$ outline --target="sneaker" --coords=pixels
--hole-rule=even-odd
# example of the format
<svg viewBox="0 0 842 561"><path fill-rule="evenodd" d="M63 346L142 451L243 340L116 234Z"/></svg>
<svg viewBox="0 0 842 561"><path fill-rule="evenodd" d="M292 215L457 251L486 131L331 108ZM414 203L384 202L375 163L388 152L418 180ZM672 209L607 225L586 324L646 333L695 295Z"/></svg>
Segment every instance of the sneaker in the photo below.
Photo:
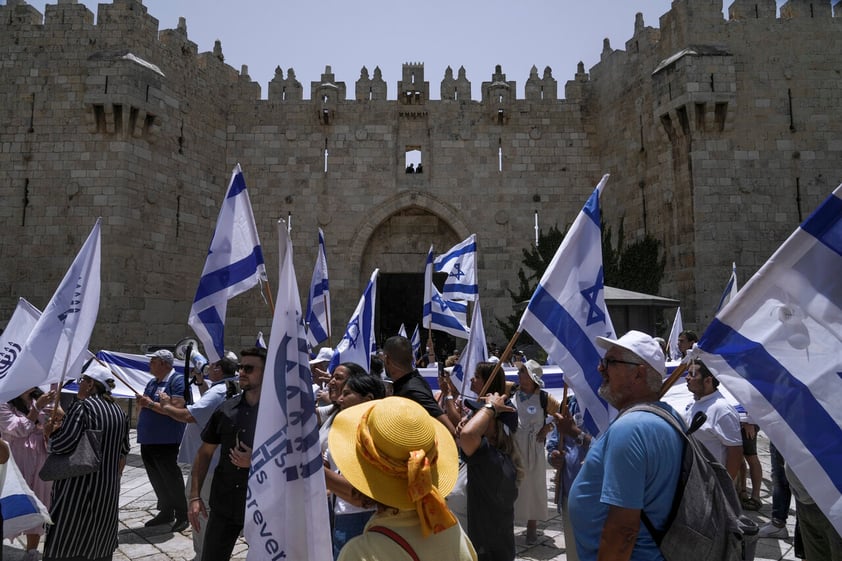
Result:
<svg viewBox="0 0 842 561"><path fill-rule="evenodd" d="M789 537L786 526L779 527L770 522L760 527L757 534L759 538L764 538L785 539Z"/></svg>

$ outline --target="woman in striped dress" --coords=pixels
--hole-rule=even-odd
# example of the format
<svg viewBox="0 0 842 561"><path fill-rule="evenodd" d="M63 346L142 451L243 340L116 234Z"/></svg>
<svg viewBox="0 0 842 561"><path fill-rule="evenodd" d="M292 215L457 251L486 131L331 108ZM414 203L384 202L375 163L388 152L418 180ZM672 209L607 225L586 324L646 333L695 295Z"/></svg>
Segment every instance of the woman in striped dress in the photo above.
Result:
<svg viewBox="0 0 842 561"><path fill-rule="evenodd" d="M49 437L49 451L56 453L71 453L87 428L102 429L102 464L98 472L54 482L50 514L55 525L48 528L44 552L44 561L83 560L111 560L118 543L118 501L121 475L130 449L128 418L110 395L110 389L114 387L114 381L108 369L94 362L83 374L79 382L78 401L74 402L62 419L60 413L56 418L60 424L54 428L49 425L44 429Z"/></svg>

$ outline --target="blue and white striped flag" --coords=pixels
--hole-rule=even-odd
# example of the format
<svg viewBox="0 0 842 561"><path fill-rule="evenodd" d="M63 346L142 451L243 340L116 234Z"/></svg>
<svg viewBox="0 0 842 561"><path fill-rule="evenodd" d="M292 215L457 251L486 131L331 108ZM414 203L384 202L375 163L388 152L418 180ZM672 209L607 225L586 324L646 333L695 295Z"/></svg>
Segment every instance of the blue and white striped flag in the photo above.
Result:
<svg viewBox="0 0 842 561"><path fill-rule="evenodd" d="M461 395L472 398L476 397L470 387L470 381L476 370L476 365L488 359L488 349L480 307L480 300L476 299L474 306L471 324L471 331L465 347L451 373L454 385L459 389Z"/></svg>
<svg viewBox="0 0 842 561"><path fill-rule="evenodd" d="M234 169L218 218L202 274L187 321L203 345L206 354L210 362L215 362L224 356L224 327L228 300L267 280L265 266L252 208L241 169L238 163Z"/></svg>
<svg viewBox="0 0 842 561"><path fill-rule="evenodd" d="M698 344L705 362L766 433L819 507L838 531L842 532L842 407L842 312L842 190L841 186L798 228L712 321Z"/></svg>
<svg viewBox="0 0 842 561"><path fill-rule="evenodd" d="M374 269L369 282L348 324L342 339L337 345L335 352L328 368L329 373L338 365L345 362L352 362L358 364L364 368L366 372L370 372L370 360L371 350L376 343L374 335L374 316L377 278L379 274L379 269Z"/></svg>
<svg viewBox="0 0 842 561"><path fill-rule="evenodd" d="M399 328L398 333L401 337L407 338L407 334L405 326L404 322L403 324L402 322Z"/></svg>
<svg viewBox="0 0 842 561"><path fill-rule="evenodd" d="M249 478L244 533L249 546L247 560L290 559L305 561L320 561L331 558L330 523L325 501L326 490L318 431L318 426L304 325L293 263L292 246L282 220L279 224L280 271L279 287L261 393Z"/></svg>
<svg viewBox="0 0 842 561"><path fill-rule="evenodd" d="M448 274L441 295L448 300L465 300L474 301L478 296L478 291L476 259L476 235L472 233L470 237L453 247L447 252L436 258L434 262L436 272L443 272Z"/></svg>
<svg viewBox="0 0 842 561"><path fill-rule="evenodd" d="M418 361L421 344L421 338L418 325L417 324L410 339L414 359Z"/></svg>
<svg viewBox="0 0 842 561"><path fill-rule="evenodd" d="M423 308L422 324L424 328L442 331L454 336L467 339L470 333L469 328L456 317L451 309L451 303L442 296L432 282L433 260L433 247L431 246L427 256L425 271L424 303Z"/></svg>
<svg viewBox="0 0 842 561"><path fill-rule="evenodd" d="M314 349L322 342L330 337L330 297L324 235L320 227L318 234L319 240L319 248L313 271L312 280L309 291L305 321L308 328L307 337L310 348Z"/></svg>
<svg viewBox="0 0 842 561"><path fill-rule="evenodd" d="M48 510L33 492L22 475L12 455L8 461L0 467L0 479L3 483L0 493L0 505L3 515L3 533L2 538L12 539L28 530L52 523Z"/></svg>
<svg viewBox="0 0 842 561"><path fill-rule="evenodd" d="M597 368L603 352L595 345L595 337L600 336L614 338L615 334L604 300L604 277L602 253L599 196L609 176L605 174L575 220L541 279L520 321L520 329L526 330L562 368L565 381L574 392L584 412L586 428L594 435L606 429L614 411L597 393L603 380Z"/></svg>
<svg viewBox="0 0 842 561"><path fill-rule="evenodd" d="M715 314L719 312L727 303L735 298L738 291L738 286L736 272L736 264L732 262L732 271L717 307Z"/></svg>
<svg viewBox="0 0 842 561"><path fill-rule="evenodd" d="M24 340L15 342L17 352L13 357L12 348L0 349L3 354L2 370L0 374L0 401L5 402L18 396L28 389L37 386L60 382L67 372L73 378L88 356L88 346L98 313L101 283L101 219L99 218L46 307Z"/></svg>

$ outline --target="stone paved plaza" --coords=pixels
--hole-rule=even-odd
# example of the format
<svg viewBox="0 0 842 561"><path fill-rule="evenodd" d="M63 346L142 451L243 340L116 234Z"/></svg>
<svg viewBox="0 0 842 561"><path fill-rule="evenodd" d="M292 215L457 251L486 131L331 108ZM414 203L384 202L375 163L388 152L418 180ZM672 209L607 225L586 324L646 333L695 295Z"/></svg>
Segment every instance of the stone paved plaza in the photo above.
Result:
<svg viewBox="0 0 842 561"><path fill-rule="evenodd" d="M165 525L146 529L142 524L155 514L155 497L142 465L134 429L131 435L133 445L122 482L119 546L114 556L114 561L155 561L160 560L187 561L193 559L192 541L189 529L182 533L172 534ZM525 544L525 527L516 527L518 550L517 560L566 561L566 549L560 516L556 515L539 525L539 543L528 548ZM768 521L771 512L770 469L767 438L761 433L758 448L764 471L762 498L764 505L758 513L747 513L759 526ZM791 540L762 539L757 542L755 561L796 561ZM14 543L4 542L2 560L17 561L23 557L23 545L19 538ZM232 560L246 559L247 546L242 540L236 546ZM552 470L548 470L548 497L552 498ZM794 531L794 515L788 518L788 529L791 536ZM556 513L553 506L549 512Z"/></svg>

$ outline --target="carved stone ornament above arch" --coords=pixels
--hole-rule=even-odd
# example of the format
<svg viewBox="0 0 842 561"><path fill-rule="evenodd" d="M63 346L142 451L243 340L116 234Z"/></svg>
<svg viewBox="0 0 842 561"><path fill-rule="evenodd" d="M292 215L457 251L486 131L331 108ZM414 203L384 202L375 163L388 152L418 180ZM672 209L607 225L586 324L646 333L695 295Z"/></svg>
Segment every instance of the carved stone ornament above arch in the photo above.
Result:
<svg viewBox="0 0 842 561"><path fill-rule="evenodd" d="M363 284L369 277L374 268L380 268L382 272L423 272L424 259L431 243L435 245L435 252L440 254L473 233L454 207L429 194L415 191L406 191L386 200L368 212L349 242L347 263L357 268L357 276Z"/></svg>

